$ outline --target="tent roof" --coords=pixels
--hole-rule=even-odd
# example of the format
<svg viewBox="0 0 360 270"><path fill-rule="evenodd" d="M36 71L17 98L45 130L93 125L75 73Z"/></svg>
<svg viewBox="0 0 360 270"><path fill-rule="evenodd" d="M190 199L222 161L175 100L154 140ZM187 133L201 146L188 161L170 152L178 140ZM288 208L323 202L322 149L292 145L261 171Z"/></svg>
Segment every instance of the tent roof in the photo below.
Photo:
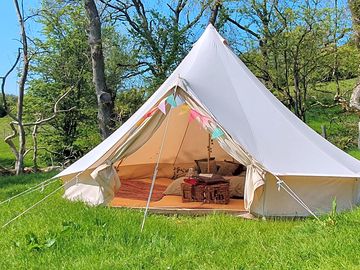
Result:
<svg viewBox="0 0 360 270"><path fill-rule="evenodd" d="M204 108L208 110L237 143L268 171L274 174L281 175L360 177L360 162L336 147L322 137L306 125L291 112L278 100L265 87L223 41L224 40L212 25L209 25L203 34L186 57L164 83L136 113L114 133L82 158L60 173L57 177L73 174L99 165L115 150L123 137L135 124L148 111L174 86L179 84L179 76L185 83L187 92L199 100Z"/></svg>

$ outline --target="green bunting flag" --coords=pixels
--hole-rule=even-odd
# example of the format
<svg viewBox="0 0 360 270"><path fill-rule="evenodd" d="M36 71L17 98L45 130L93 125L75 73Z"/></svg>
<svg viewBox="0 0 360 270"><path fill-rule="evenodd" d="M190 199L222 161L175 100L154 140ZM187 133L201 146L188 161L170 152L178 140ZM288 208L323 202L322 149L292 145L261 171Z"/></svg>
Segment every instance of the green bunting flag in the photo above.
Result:
<svg viewBox="0 0 360 270"><path fill-rule="evenodd" d="M170 104L173 108L177 107L177 104L175 98L173 94L172 94L168 96L166 100L168 104Z"/></svg>
<svg viewBox="0 0 360 270"><path fill-rule="evenodd" d="M215 139L220 137L225 134L223 132L219 127L218 127L212 132L211 137L211 139Z"/></svg>

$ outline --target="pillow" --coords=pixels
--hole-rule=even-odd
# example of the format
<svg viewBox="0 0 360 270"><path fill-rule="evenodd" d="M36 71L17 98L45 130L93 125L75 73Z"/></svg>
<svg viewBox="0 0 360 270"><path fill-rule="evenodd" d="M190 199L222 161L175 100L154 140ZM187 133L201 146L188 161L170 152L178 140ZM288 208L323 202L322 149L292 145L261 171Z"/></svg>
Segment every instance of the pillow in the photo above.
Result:
<svg viewBox="0 0 360 270"><path fill-rule="evenodd" d="M220 167L218 171L217 172L218 175L225 176L230 176L235 175L235 173L238 169L240 165L240 164L232 162L226 161L220 161L222 162L217 162L217 163Z"/></svg>
<svg viewBox="0 0 360 270"><path fill-rule="evenodd" d="M177 179L177 178L186 176L189 169L190 168L174 167L174 170L172 179Z"/></svg>
<svg viewBox="0 0 360 270"><path fill-rule="evenodd" d="M229 185L229 189L230 197L243 197L244 195L244 189L245 179L245 175L241 176L233 176L223 177L228 180L230 184Z"/></svg>
<svg viewBox="0 0 360 270"><path fill-rule="evenodd" d="M166 189L163 193L165 195L175 195L182 196L182 193L181 184L185 182L184 181L185 177L181 177L173 181L172 182Z"/></svg>
<svg viewBox="0 0 360 270"><path fill-rule="evenodd" d="M195 160L196 163L199 169L199 172L197 173L205 173L216 174L217 172L217 165L214 157L210 158L210 170L208 173L208 161L207 159Z"/></svg>

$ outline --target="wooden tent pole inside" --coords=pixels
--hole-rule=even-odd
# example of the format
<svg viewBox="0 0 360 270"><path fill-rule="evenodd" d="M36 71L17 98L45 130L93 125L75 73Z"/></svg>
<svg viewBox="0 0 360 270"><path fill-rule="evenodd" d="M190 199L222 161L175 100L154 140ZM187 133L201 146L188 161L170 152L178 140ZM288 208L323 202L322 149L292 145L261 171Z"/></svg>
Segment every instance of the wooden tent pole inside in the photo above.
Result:
<svg viewBox="0 0 360 270"><path fill-rule="evenodd" d="M207 173L210 173L210 166L211 150L211 135L209 132L208 137L208 156L207 169Z"/></svg>

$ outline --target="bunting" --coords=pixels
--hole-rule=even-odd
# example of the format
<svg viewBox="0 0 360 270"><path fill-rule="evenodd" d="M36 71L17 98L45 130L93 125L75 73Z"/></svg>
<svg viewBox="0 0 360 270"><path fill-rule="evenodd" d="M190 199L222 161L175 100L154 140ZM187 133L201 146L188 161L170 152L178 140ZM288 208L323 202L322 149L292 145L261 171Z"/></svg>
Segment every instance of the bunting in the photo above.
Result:
<svg viewBox="0 0 360 270"><path fill-rule="evenodd" d="M157 107L165 116L166 114L166 99L163 99L159 104Z"/></svg>
<svg viewBox="0 0 360 270"><path fill-rule="evenodd" d="M191 109L189 105L185 103L181 104L179 104L180 108L180 115L182 115L188 113L189 117L188 121L191 122L195 119L198 119L204 128L207 128L212 122L215 126L217 125L213 122L211 118L193 109ZM140 126L144 120L148 117L150 117L158 110L159 110L165 115L167 114L166 109L166 104L169 104L173 108L177 107L178 105L173 94L172 94L162 100L158 105L152 109L147 113L145 115L142 119L140 119L136 125ZM224 135L224 133L221 128L217 127L215 127L215 128L211 134L211 139L216 139Z"/></svg>
<svg viewBox="0 0 360 270"><path fill-rule="evenodd" d="M150 110L150 111L145 114L145 118L152 116L158 109L159 108L155 107L154 108Z"/></svg>
<svg viewBox="0 0 360 270"><path fill-rule="evenodd" d="M215 128L211 135L211 139L216 139L224 135L223 131L218 127L216 128Z"/></svg>
<svg viewBox="0 0 360 270"><path fill-rule="evenodd" d="M212 120L208 117L203 115L200 115L200 120L203 126L206 127L211 121Z"/></svg>
<svg viewBox="0 0 360 270"><path fill-rule="evenodd" d="M184 103L185 104L182 104L180 108L180 113L178 114L183 115L189 113L190 109L191 110L189 106L188 105Z"/></svg>
<svg viewBox="0 0 360 270"><path fill-rule="evenodd" d="M166 99L167 103L171 105L173 108L177 107L177 104L175 98L173 94L169 95Z"/></svg>
<svg viewBox="0 0 360 270"><path fill-rule="evenodd" d="M190 109L189 118L189 122L191 122L199 116L201 116L199 115L201 114L196 111L192 109Z"/></svg>

